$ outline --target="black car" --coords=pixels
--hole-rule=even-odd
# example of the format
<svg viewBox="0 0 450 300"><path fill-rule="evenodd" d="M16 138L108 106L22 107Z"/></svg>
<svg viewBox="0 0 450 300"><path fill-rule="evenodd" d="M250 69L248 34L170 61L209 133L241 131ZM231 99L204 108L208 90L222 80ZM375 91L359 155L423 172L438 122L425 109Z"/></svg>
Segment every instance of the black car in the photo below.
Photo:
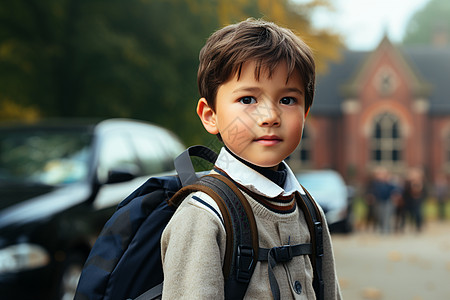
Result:
<svg viewBox="0 0 450 300"><path fill-rule="evenodd" d="M116 208L117 204L152 175L173 173L173 159L185 148L178 138L163 128L143 122L121 119L112 119L99 122L77 122L67 121L26 125L0 125L0 299L72 299L83 264L104 224Z"/></svg>

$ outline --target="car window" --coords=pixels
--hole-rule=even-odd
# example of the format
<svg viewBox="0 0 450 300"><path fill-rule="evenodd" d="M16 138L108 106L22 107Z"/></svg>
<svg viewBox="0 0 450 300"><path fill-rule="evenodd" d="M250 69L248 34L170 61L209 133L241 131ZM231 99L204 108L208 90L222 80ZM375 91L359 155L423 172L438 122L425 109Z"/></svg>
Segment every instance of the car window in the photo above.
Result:
<svg viewBox="0 0 450 300"><path fill-rule="evenodd" d="M174 136L169 133L162 132L160 138L162 142L162 144L165 150L167 155L172 159L177 157L181 152L185 150L185 146Z"/></svg>
<svg viewBox="0 0 450 300"><path fill-rule="evenodd" d="M336 173L327 171L318 171L314 172L309 172L297 174L297 178L302 185L312 194L315 199L322 207L330 209L334 207L340 206L346 204L347 195L347 191L345 183L340 175Z"/></svg>
<svg viewBox="0 0 450 300"><path fill-rule="evenodd" d="M183 145L172 136L169 132L155 127L148 130L132 131L132 139L135 146L136 152L146 174L152 174L170 171L174 169L173 162L174 158L184 149Z"/></svg>
<svg viewBox="0 0 450 300"><path fill-rule="evenodd" d="M104 136L100 147L99 166L98 175L100 182L106 182L108 177L108 173L113 170L130 172L136 176L142 175L142 171L138 163L132 146L128 137L122 132L119 133L115 132L110 132Z"/></svg>
<svg viewBox="0 0 450 300"><path fill-rule="evenodd" d="M60 130L40 129L35 129L31 128L26 130L0 131L0 179L4 182L44 184L49 185L67 184L86 180L88 174L91 145L92 136L88 133L71 130L64 131Z"/></svg>

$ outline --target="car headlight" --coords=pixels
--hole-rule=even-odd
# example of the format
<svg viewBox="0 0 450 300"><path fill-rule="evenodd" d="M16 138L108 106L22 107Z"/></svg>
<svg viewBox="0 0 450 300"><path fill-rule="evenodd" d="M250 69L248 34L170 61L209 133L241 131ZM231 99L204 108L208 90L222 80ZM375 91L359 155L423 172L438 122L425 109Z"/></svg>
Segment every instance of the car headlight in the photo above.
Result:
<svg viewBox="0 0 450 300"><path fill-rule="evenodd" d="M39 245L22 243L24 244L18 244L6 247L7 248L0 249L0 274L9 273L32 269L44 266L48 264L50 260L49 255L45 249Z"/></svg>

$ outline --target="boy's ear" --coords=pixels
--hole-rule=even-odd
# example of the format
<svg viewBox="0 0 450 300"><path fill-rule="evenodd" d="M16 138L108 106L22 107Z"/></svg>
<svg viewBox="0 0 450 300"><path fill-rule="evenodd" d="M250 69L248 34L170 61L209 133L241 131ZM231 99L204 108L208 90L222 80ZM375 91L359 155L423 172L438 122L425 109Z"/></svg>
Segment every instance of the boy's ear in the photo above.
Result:
<svg viewBox="0 0 450 300"><path fill-rule="evenodd" d="M197 109L197 113L201 120L204 127L209 133L214 134L214 135L219 133L217 126L216 118L216 114L213 109L209 106L206 99L205 98L201 98L198 102Z"/></svg>
<svg viewBox="0 0 450 300"><path fill-rule="evenodd" d="M305 118L308 116L311 106L310 105L305 113Z"/></svg>

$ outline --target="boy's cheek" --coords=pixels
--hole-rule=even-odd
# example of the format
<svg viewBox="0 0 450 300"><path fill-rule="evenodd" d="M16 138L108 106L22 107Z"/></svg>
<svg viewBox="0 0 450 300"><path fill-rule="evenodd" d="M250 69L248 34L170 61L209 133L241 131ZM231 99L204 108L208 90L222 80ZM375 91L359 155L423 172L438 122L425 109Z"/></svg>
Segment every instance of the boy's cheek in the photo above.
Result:
<svg viewBox="0 0 450 300"><path fill-rule="evenodd" d="M223 129L219 131L222 137L227 146L231 146L234 148L240 148L246 144L253 139L253 133L251 127L247 124L242 119L237 117L229 122L228 124L224 124Z"/></svg>

